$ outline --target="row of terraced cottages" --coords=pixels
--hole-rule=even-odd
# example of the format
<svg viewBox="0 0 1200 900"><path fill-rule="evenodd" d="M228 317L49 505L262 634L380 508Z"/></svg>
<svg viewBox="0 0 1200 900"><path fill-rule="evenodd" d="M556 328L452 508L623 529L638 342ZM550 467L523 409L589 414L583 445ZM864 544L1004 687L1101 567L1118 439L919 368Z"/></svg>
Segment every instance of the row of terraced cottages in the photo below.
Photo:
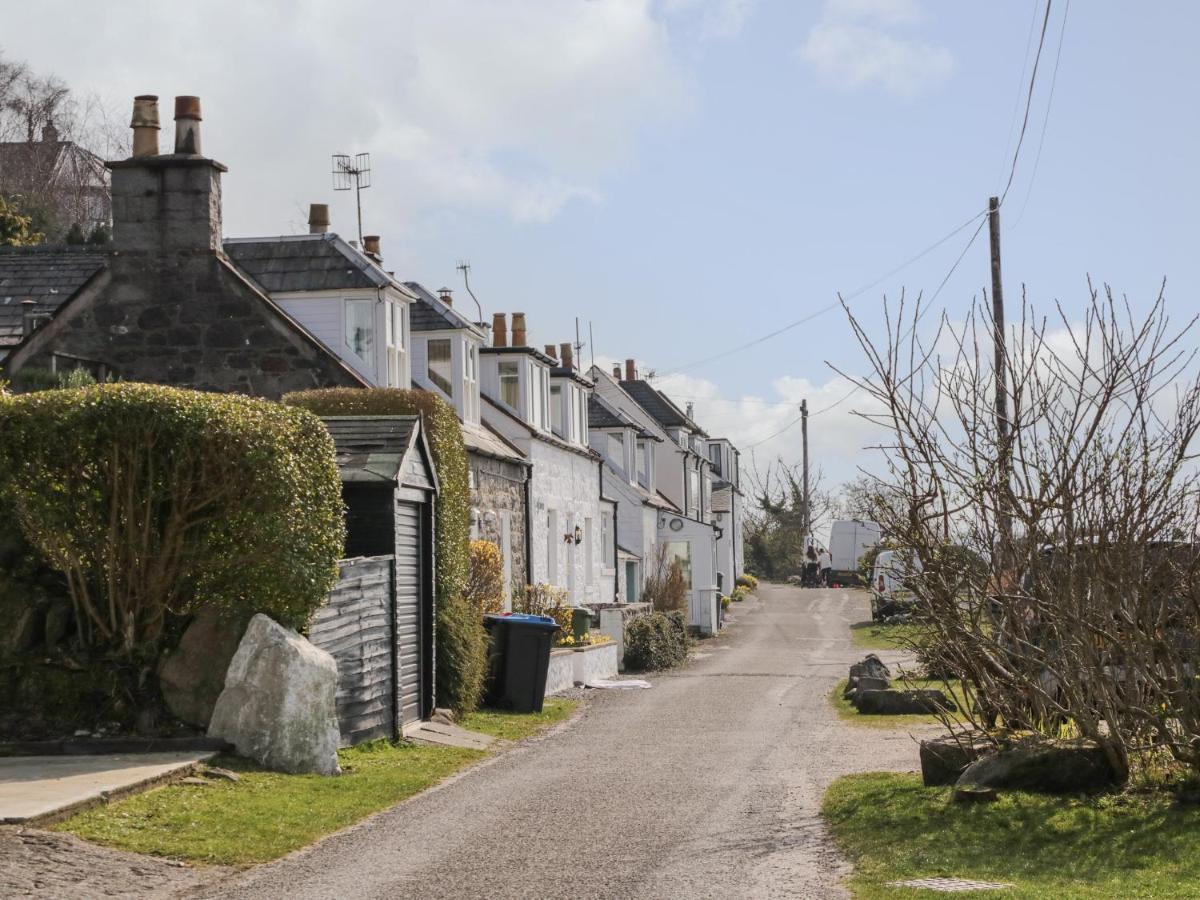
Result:
<svg viewBox="0 0 1200 900"><path fill-rule="evenodd" d="M656 568L678 558L688 580L690 624L706 634L720 628L720 595L742 571L740 455L730 441L711 435L639 373L633 360L611 371L578 366L569 343L532 346L525 314L496 312L487 323L463 314L447 288L436 292L385 269L378 237L365 237L361 246L329 230L328 206L312 205L308 234L228 238L222 228L221 182L226 166L200 153L199 103L193 97L176 100L176 152L158 154L153 98L138 98L134 119L136 156L106 164L111 174L113 242L105 248L37 247L0 249L0 365L17 384L25 373L85 368L96 376L277 398L286 392L319 387L411 387L439 394L457 411L469 455L472 534L500 547L507 603L514 585L546 583L565 589L572 605L603 606L636 602ZM392 421L369 427L334 426L349 511L347 556L370 556L385 551L394 558L390 580L402 606L418 610L400 652L415 680L394 729L430 714L434 701L430 679L432 576L427 550L436 477L417 424ZM388 509L383 526L372 514Z"/></svg>

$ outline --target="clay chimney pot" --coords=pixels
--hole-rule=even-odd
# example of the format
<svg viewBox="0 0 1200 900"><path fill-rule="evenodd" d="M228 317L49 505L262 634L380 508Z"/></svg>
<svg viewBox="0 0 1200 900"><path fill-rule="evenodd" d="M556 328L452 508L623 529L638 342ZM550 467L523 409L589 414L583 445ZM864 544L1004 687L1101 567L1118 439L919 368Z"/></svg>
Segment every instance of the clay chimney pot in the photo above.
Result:
<svg viewBox="0 0 1200 900"><path fill-rule="evenodd" d="M557 352L554 344L545 344L544 347L544 351L546 355L553 359L557 359Z"/></svg>
<svg viewBox="0 0 1200 900"><path fill-rule="evenodd" d="M329 208L328 204L314 203L310 205L310 211L308 221L310 234L327 234L330 224Z"/></svg>
<svg viewBox="0 0 1200 900"><path fill-rule="evenodd" d="M633 381L637 380L637 376L636 361L631 358L625 360L625 381Z"/></svg>
<svg viewBox="0 0 1200 900"><path fill-rule="evenodd" d="M175 97L175 117L176 127L175 154L201 155L200 125L201 115L200 98L195 96L183 95Z"/></svg>
<svg viewBox="0 0 1200 900"><path fill-rule="evenodd" d="M522 312L514 312L512 315L512 347L527 347L526 322L526 314Z"/></svg>
<svg viewBox="0 0 1200 900"><path fill-rule="evenodd" d="M133 144L131 156L136 157L156 156L159 152L159 142L158 133L160 129L158 99L157 95L138 95L134 99L131 127L133 131Z"/></svg>
<svg viewBox="0 0 1200 900"><path fill-rule="evenodd" d="M574 369L573 354L573 348L570 342L560 344L561 358L563 367L570 369Z"/></svg>
<svg viewBox="0 0 1200 900"><path fill-rule="evenodd" d="M499 348L508 347L507 332L507 317L505 313L499 312L493 314L493 323L492 327L493 335L493 346Z"/></svg>

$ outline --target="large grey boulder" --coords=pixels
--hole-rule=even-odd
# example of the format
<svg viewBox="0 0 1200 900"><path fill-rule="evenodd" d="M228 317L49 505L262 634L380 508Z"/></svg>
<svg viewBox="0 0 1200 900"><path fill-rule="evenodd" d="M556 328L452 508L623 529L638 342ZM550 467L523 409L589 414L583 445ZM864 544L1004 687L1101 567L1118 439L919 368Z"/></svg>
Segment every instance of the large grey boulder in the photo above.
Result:
<svg viewBox="0 0 1200 900"><path fill-rule="evenodd" d="M856 678L866 677L886 679L890 679L891 674L889 669L876 654L868 654L863 660L852 665L849 670L849 678L852 680Z"/></svg>
<svg viewBox="0 0 1200 900"><path fill-rule="evenodd" d="M965 770L970 764L994 750L994 744L983 734L975 732L960 732L920 742L919 754L923 784L928 787L954 785Z"/></svg>
<svg viewBox="0 0 1200 900"><path fill-rule="evenodd" d="M923 690L866 690L856 691L852 701L861 714L882 715L927 714L942 711L954 711L957 707L942 691L933 689Z"/></svg>
<svg viewBox="0 0 1200 900"><path fill-rule="evenodd" d="M1060 740L1028 739L977 760L967 767L956 783L957 787L1004 789L1049 793L1075 793L1096 791L1118 784L1123 780L1114 771L1103 748L1094 742L1085 740Z"/></svg>
<svg viewBox="0 0 1200 900"><path fill-rule="evenodd" d="M338 774L339 770L336 752L340 736L335 709L338 670L332 656L260 613L252 618L226 673L224 689L215 704L208 730L209 736L223 739L234 745L237 753L273 770L294 773Z"/></svg>

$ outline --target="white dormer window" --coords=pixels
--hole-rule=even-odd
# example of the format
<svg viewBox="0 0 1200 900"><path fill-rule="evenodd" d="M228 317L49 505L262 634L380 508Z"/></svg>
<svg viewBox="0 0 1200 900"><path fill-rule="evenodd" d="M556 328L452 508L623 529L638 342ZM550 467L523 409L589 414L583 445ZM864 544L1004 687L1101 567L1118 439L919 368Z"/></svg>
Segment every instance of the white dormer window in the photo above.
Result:
<svg viewBox="0 0 1200 900"><path fill-rule="evenodd" d="M386 347L386 382L389 387L406 387L408 363L407 354L406 318L404 305L389 300L384 307Z"/></svg>
<svg viewBox="0 0 1200 900"><path fill-rule="evenodd" d="M374 369L375 324L374 326L375 300L345 300L345 341L348 348L363 362Z"/></svg>
<svg viewBox="0 0 1200 900"><path fill-rule="evenodd" d="M622 471L625 471L626 466L624 438L623 434L619 432L609 432L607 438L608 446L607 451L607 455L612 462L621 467Z"/></svg>
<svg viewBox="0 0 1200 900"><path fill-rule="evenodd" d="M548 370L540 367L536 370L538 373L538 382L539 386L538 395L540 399L541 421L540 425L544 429L549 428L550 418L550 378Z"/></svg>
<svg viewBox="0 0 1200 900"><path fill-rule="evenodd" d="M428 339L427 346L427 374L429 381L439 389L448 397L453 398L454 394L453 383L453 369L451 359L451 341L447 338Z"/></svg>
<svg viewBox="0 0 1200 900"><path fill-rule="evenodd" d="M588 434L587 413L586 394L582 389L576 388L574 392L576 400L577 421L578 431L577 440L579 444L586 446L588 442Z"/></svg>

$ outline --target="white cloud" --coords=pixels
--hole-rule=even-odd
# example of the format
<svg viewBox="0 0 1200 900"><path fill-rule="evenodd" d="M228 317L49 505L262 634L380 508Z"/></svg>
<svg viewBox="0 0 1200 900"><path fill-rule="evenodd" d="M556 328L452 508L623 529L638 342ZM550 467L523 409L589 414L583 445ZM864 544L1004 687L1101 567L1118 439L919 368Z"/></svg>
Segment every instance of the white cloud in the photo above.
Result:
<svg viewBox="0 0 1200 900"><path fill-rule="evenodd" d="M102 95L123 111L134 93L156 92L168 100L173 93L198 93L205 104L205 149L230 166L225 219L239 233L280 230L309 201L330 200L328 153L371 150L375 186L363 199L377 229L396 234L428 212L450 209L498 211L519 222L547 221L571 203L601 203L605 179L632 159L643 135L689 115L694 106L693 48L706 33L737 33L750 0L518 0L402 0L388 4L307 0L212 0L204 4L123 4L85 9L68 0L45 0L6 14L6 44L39 71L54 71L78 89ZM92 47L96 52L63 55L62 46ZM353 208L338 204L335 216Z"/></svg>
<svg viewBox="0 0 1200 900"><path fill-rule="evenodd" d="M822 79L843 88L852 89L876 85L897 96L911 97L944 81L954 71L954 58L946 48L933 43L913 39L899 31L921 22L922 14L914 0L827 0L821 18L814 26L800 50L801 57L810 64Z"/></svg>

